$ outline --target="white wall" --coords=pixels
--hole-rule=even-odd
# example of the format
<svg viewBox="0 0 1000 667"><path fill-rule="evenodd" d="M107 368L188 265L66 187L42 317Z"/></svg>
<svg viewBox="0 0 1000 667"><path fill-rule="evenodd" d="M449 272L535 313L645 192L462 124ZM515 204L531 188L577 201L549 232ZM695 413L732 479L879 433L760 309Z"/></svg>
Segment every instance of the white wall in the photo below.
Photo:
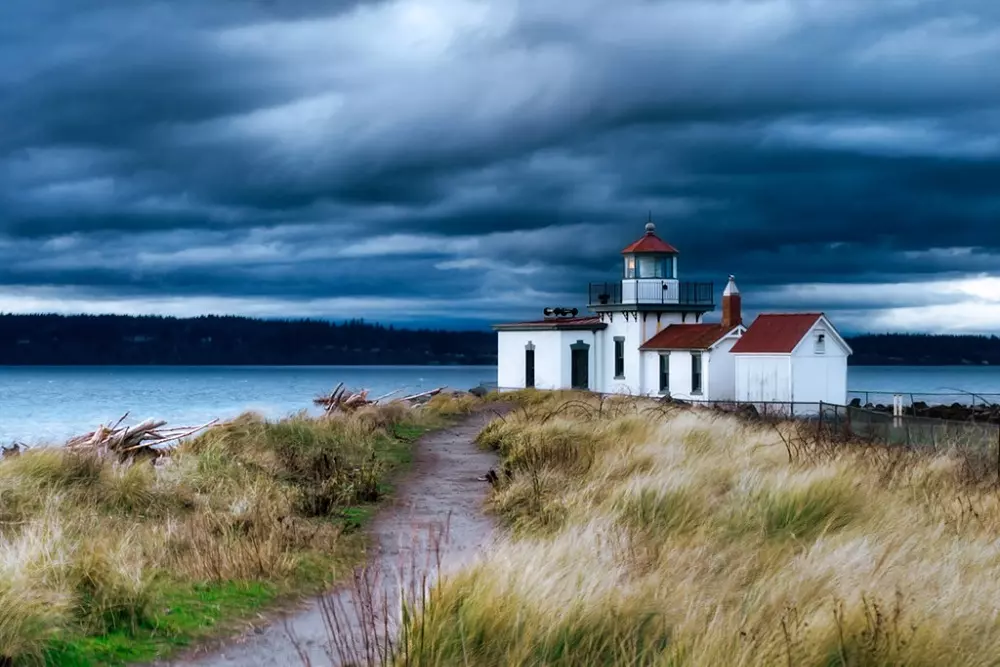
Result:
<svg viewBox="0 0 1000 667"><path fill-rule="evenodd" d="M708 396L708 400L717 401L732 401L736 399L736 356L731 354L730 351L739 339L738 337L724 338L720 343L711 350L711 358L709 383L711 387L711 392Z"/></svg>
<svg viewBox="0 0 1000 667"><path fill-rule="evenodd" d="M717 362L714 352L702 351L702 391L698 394L692 394L692 351L674 350L669 352L670 375L669 380L669 394L672 398L691 401L720 400L714 398L711 378L713 365ZM642 353L646 381L644 385L644 393L648 395L660 395L659 384L659 358L662 352L654 351L647 351Z"/></svg>
<svg viewBox="0 0 1000 667"><path fill-rule="evenodd" d="M525 350L528 343L533 343L535 347L535 387L541 389L557 389L561 387L563 373L562 366L563 357L561 348L562 332L553 330L524 332L518 331L498 331L498 386L501 390L521 388L525 387ZM591 331L576 332L591 338Z"/></svg>
<svg viewBox="0 0 1000 667"><path fill-rule="evenodd" d="M624 313L605 314L605 322L609 325L602 333L602 356L600 360L600 391L607 393L638 394L641 389L641 379L642 371L640 367L639 348L643 341L643 323L640 315L639 321L630 314L627 320ZM615 377L615 337L624 337L624 376Z"/></svg>
<svg viewBox="0 0 1000 667"><path fill-rule="evenodd" d="M637 317L630 312L627 321L624 313L620 313L605 314L604 319L608 326L602 333L601 351L603 356L599 359L600 369L598 386L602 392L637 395L642 394L658 394L658 366L654 366L651 370L645 353L641 353L639 347L668 325L681 322L680 313L661 313L659 324L655 313L647 313L645 319L641 313ZM624 337L624 350L625 372L623 378L614 378L614 359L615 337Z"/></svg>
<svg viewBox="0 0 1000 667"><path fill-rule="evenodd" d="M743 402L759 402L782 401L786 402L791 400L791 367L789 355L737 354L735 358L736 392L736 400Z"/></svg>
<svg viewBox="0 0 1000 667"><path fill-rule="evenodd" d="M641 389L642 394L648 396L659 396L659 353L652 351L641 352L641 363L643 370L643 385Z"/></svg>
<svg viewBox="0 0 1000 667"><path fill-rule="evenodd" d="M847 349L843 347L826 326L821 319L795 348L791 356L792 370L792 399L797 402L815 403L822 402L843 405L847 403ZM818 334L825 334L825 342L821 349L817 344Z"/></svg>

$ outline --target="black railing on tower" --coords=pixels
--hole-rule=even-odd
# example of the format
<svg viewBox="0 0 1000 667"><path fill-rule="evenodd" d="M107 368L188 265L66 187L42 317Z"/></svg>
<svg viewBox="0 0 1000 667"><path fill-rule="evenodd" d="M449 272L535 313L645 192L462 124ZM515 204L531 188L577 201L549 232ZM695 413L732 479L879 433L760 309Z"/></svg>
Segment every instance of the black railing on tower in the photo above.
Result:
<svg viewBox="0 0 1000 667"><path fill-rule="evenodd" d="M590 284L588 302L590 306L609 305L620 305L625 303L679 305L714 306L714 282L675 282L676 289L672 289L670 284L651 281L637 281L635 289L627 302L623 300L623 290L622 281Z"/></svg>

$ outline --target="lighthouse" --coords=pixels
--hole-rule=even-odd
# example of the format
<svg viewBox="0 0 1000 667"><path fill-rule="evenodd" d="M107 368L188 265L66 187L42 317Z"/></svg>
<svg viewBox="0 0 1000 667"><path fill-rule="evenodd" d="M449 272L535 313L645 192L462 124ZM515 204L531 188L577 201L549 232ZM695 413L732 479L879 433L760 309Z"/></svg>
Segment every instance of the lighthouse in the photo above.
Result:
<svg viewBox="0 0 1000 667"><path fill-rule="evenodd" d="M523 388L584 390L605 393L668 397L691 401L731 401L737 399L737 387L765 387L751 396L756 400L766 400L766 395L794 396L792 389L781 393L771 387L784 387L783 381L765 382L757 376L786 373L781 369L793 363L773 356L768 346L778 330L787 340L785 346L806 332L786 332L781 322L817 322L817 317L779 318L761 316L749 330L743 325L742 296L732 274L721 290L722 318L712 321L716 303L715 283L681 280L680 250L659 236L651 218L645 224L644 234L621 250L620 278L588 285L586 312L566 304L550 304L542 309L544 319L493 325L498 334L498 387L502 390ZM824 376L829 378L822 391L809 391L810 397L842 398L846 381L846 356L851 353L846 347L842 356L826 355ZM803 371L798 387L819 374ZM754 333L751 343L739 344L746 332ZM823 331L833 331L832 323L822 317ZM793 362L806 369L811 360ZM736 358L741 357L739 378ZM741 395L751 395L748 389L741 389Z"/></svg>
<svg viewBox="0 0 1000 667"><path fill-rule="evenodd" d="M622 250L622 273L620 281L590 284L588 308L597 315L599 321L607 325L607 336L612 342L606 359L600 359L594 378L597 385L623 393L640 393L646 379L638 350L641 345L665 327L674 324L699 323L705 314L714 310L714 285L710 282L688 282L679 280L679 250L656 234L656 225L650 219L645 226L645 233Z"/></svg>

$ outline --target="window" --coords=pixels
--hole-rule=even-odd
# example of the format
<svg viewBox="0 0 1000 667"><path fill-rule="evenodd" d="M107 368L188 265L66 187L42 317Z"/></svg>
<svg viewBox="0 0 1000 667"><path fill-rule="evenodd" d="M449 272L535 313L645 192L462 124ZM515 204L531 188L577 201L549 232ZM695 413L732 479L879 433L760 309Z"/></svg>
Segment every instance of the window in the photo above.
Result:
<svg viewBox="0 0 1000 667"><path fill-rule="evenodd" d="M702 353L691 353L692 366L691 370L692 374L691 379L692 394L700 394L702 391Z"/></svg>
<svg viewBox="0 0 1000 667"><path fill-rule="evenodd" d="M669 393L669 353L660 354L659 361L659 391L664 394Z"/></svg>
<svg viewBox="0 0 1000 667"><path fill-rule="evenodd" d="M657 269L661 267L661 263L658 258L646 256L639 258L639 278L652 278L659 277Z"/></svg>
<svg viewBox="0 0 1000 667"><path fill-rule="evenodd" d="M535 385L535 347L530 343L526 346L525 353L525 388L533 388Z"/></svg>
<svg viewBox="0 0 1000 667"><path fill-rule="evenodd" d="M624 277L627 279L631 279L636 277L636 260L635 256L626 256L625 259L625 264Z"/></svg>
<svg viewBox="0 0 1000 667"><path fill-rule="evenodd" d="M625 374L624 353L624 349L625 341L624 337L614 337L614 375L615 379L623 379Z"/></svg>
<svg viewBox="0 0 1000 667"><path fill-rule="evenodd" d="M816 338L815 349L816 354L825 354L825 333L818 333Z"/></svg>

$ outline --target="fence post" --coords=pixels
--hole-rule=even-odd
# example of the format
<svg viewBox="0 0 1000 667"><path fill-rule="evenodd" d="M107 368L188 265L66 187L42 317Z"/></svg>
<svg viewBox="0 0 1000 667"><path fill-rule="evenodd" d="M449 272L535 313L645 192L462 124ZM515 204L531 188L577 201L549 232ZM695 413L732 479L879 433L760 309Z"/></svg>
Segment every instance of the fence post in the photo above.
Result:
<svg viewBox="0 0 1000 667"><path fill-rule="evenodd" d="M819 403L819 415L817 429L817 443L818 445L822 437L823 415L823 403L821 400Z"/></svg>

